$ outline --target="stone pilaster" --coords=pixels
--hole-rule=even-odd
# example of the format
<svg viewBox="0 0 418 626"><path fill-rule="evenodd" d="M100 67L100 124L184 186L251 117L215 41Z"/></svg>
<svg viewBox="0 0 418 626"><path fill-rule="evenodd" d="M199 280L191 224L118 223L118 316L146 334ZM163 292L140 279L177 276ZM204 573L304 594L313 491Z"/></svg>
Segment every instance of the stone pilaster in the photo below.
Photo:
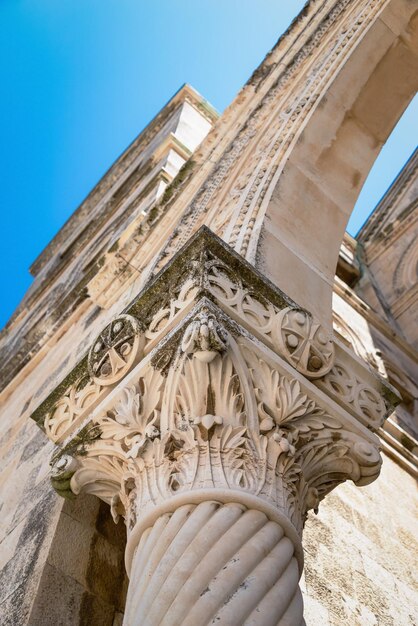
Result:
<svg viewBox="0 0 418 626"><path fill-rule="evenodd" d="M109 503L113 517L124 516L128 531L126 566L131 579L124 622L128 626L143 624L303 624L302 603L298 582L303 567L302 532L306 516L337 484L349 479L362 486L377 478L381 463L378 438L374 433L389 410L389 392L367 367L337 343L309 314L268 282L208 230L203 228L124 312L101 332L83 361L33 415L59 447L53 461L53 484L61 494L93 493Z"/></svg>

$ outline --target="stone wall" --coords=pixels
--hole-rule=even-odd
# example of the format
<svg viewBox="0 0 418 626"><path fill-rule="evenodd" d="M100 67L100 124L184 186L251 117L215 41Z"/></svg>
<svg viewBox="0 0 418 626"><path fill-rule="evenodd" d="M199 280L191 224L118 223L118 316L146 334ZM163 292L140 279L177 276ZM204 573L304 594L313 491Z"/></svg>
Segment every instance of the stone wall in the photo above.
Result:
<svg viewBox="0 0 418 626"><path fill-rule="evenodd" d="M125 534L123 524L114 525L107 507L94 497L82 497L73 501L64 501L52 488L49 476L49 460L52 450L44 435L28 417L26 412L20 419L13 419L13 413L9 412L9 424L6 419L7 411L0 421L1 434L0 443L1 470L0 475L0 623L4 626L19 626L27 623L33 626L71 626L76 624L94 626L112 626L116 615L123 609L124 583L124 568L123 557Z"/></svg>
<svg viewBox="0 0 418 626"><path fill-rule="evenodd" d="M126 539L124 524L115 525L111 517L107 506L93 497L86 496L72 501L66 501L61 511L45 565L40 580L28 623L32 626L68 626L72 625L87 626L119 626L122 622L127 583L124 564L124 551Z"/></svg>
<svg viewBox="0 0 418 626"><path fill-rule="evenodd" d="M349 482L341 486L320 505L318 517L310 512L304 533L305 559L304 589L305 617L307 626L338 626L345 624L352 626L415 626L418 622L418 586L417 563L418 545L417 482L385 455L380 478L374 483L359 490Z"/></svg>

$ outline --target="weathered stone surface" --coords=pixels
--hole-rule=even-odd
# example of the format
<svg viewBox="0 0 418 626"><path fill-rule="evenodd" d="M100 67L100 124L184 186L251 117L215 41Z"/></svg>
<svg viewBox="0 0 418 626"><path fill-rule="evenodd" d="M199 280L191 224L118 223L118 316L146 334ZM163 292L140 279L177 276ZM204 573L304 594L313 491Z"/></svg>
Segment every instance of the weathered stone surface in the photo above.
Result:
<svg viewBox="0 0 418 626"><path fill-rule="evenodd" d="M319 517L310 515L305 528L305 568L306 590L305 600L307 625L311 614L327 615L329 624L349 623L354 625L371 624L403 624L413 626L418 616L417 575L413 564L418 550L418 524L416 516L400 515L399 511L407 511L411 505L411 497L416 491L416 482L389 459L385 458L379 481L358 491L346 484L321 504ZM396 507L386 507L396 492Z"/></svg>
<svg viewBox="0 0 418 626"><path fill-rule="evenodd" d="M35 284L0 339L2 382L0 422L0 622L6 626L95 624L122 626L128 582L122 565L127 536L122 522L115 526L111 517L128 516L128 554L144 605L127 600L131 616L143 605L155 617L154 597L166 603L171 596L178 616L188 605L182 601L192 589L181 586L181 576L204 561L206 581L198 607L217 610L219 619L244 614L258 593L265 617L278 609L291 612L294 626L302 619L295 562L301 547L291 525L301 531L307 510L319 507L319 516L309 513L305 531L306 571L301 584L307 625L412 625L418 621L415 589L417 438L416 230L417 172L416 153L360 234L360 247L353 240L343 249L344 267L334 285L334 269L345 224L367 172L417 85L417 15L411 0L312 0L201 144L217 115L189 86L182 89L126 151L34 265ZM141 534L140 521L153 502L135 507L142 461L158 444L161 423L141 412L150 389L165 396L155 410L164 416L167 435L179 415L178 406L195 400L188 417L193 435L187 454L176 447L186 431L179 429L161 457L171 471L169 499L182 496L182 469L193 456L201 458L194 486L218 488L214 517L224 521L237 514L237 532L223 535L222 553L211 563L210 537L217 538L211 519L198 518L212 505L207 496L177 506L205 530L186 555L170 565L171 551L159 547L145 569L134 549ZM275 446L279 461L298 466L292 485L303 485L303 437L314 430L306 404L312 400L322 413L315 417L319 441L327 432L327 449L344 444L344 471L335 473L336 457L318 463L320 479L334 475L334 482L316 484L289 498L283 469L271 476L271 448ZM108 429L115 426L114 402L123 400L123 382L138 385L128 402L139 411L118 418L124 446L118 461L135 470L136 486L113 465L110 482L101 481L88 463L107 433L84 428L95 420ZM248 514L263 519L267 512L267 530L257 546L266 551L271 542L279 557L272 560L243 549L242 557L255 559L236 585L231 574L242 575L227 551L246 540L238 520ZM122 312L140 319L141 343L114 340L112 356L103 362L101 348L89 362L86 355L106 328L112 330ZM209 473L205 448L213 458L217 436L241 419L250 432L235 439L243 454L235 468L222 452ZM261 458L248 441L268 442L270 477L258 493L247 477L263 475L248 468ZM96 485L109 506L90 496L59 500L49 484L49 458L54 451L54 484L62 494ZM361 443L378 444L371 430L379 434L385 464L379 481L360 490L346 484L322 498L347 477L362 485L378 475L379 458ZM168 512L160 510L149 523L165 548L174 522L163 532ZM65 448L63 467L56 466L58 454L28 418L32 411L54 441ZM304 415L294 415L282 428L283 406L293 396ZM189 241L203 223L223 238L214 243L209 233ZM159 557L166 581L147 583ZM228 575L224 586L217 584L211 568L220 563ZM241 497L253 494L257 503L227 500L233 484ZM331 295L333 289L334 348L329 350ZM156 370L162 379L145 388L147 368ZM401 394L402 402L387 422L396 396L381 375ZM79 464L87 473L73 474L72 453ZM270 478L276 480L274 495L265 496ZM228 388L235 402L218 402ZM188 241L189 256L174 255ZM269 379L275 380L271 398L265 397ZM180 367L171 367L181 344ZM258 361L243 356L250 346ZM101 454L100 463L112 456L108 449ZM240 371L224 369L229 361ZM226 466L225 478L215 472ZM135 423L128 435L130 416Z"/></svg>
<svg viewBox="0 0 418 626"><path fill-rule="evenodd" d="M339 344L335 344L318 321L266 281L248 264L204 227L131 304L129 310L104 328L92 343L89 354L68 377L32 415L50 438L64 444L52 461L53 483L60 494L91 493L109 503L114 520L124 517L129 532L125 558L130 579L125 613L127 624L168 622L190 624L211 619L240 623L249 618L260 624L281 621L302 624L302 598L297 584L302 568L300 539L306 515L339 483L349 478L359 485L371 483L379 473L378 439L370 432L379 429L389 408L381 396L385 384ZM102 584L100 572L110 569L100 565L112 555L91 538L91 527L78 531L74 531L86 545L95 546L95 561L99 566L87 585L114 602L113 589ZM326 381L336 367L343 368L342 380L355 387L353 403L345 403L344 394L334 403L338 386L327 388ZM78 582L84 581L87 559L65 567ZM160 297L164 290L170 294L168 301Z"/></svg>

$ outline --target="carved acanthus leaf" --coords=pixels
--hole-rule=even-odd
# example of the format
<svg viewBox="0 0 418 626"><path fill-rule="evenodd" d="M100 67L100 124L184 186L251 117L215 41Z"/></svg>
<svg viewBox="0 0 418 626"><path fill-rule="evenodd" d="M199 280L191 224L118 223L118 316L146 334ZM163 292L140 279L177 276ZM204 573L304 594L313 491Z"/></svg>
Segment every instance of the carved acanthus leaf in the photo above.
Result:
<svg viewBox="0 0 418 626"><path fill-rule="evenodd" d="M137 385L132 385L122 389L121 396L115 405L115 409L100 419L100 427L103 439L110 439L123 442L129 457L135 457L148 440L159 436L160 401L161 397L162 377L160 373L150 367L139 380Z"/></svg>
<svg viewBox="0 0 418 626"><path fill-rule="evenodd" d="M300 434L324 428L331 428L336 429L340 428L340 422L328 414L302 391L299 381L294 379L290 381L265 361L259 358L255 352L244 348L245 357L253 381L257 402L261 432L267 432L275 428L289 429Z"/></svg>

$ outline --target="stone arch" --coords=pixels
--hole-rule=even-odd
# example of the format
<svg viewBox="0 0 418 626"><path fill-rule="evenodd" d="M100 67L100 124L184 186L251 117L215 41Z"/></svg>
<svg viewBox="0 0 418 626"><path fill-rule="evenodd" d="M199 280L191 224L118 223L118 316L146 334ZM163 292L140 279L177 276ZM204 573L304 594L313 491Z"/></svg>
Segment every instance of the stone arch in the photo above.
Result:
<svg viewBox="0 0 418 626"><path fill-rule="evenodd" d="M304 122L283 167L277 172L270 185L264 204L265 208L258 225L260 231L256 257L263 271L300 305L305 306L326 324L330 324L332 289L340 245L348 220L364 182L381 149L403 112L418 89L418 12L416 3L410 0L390 0L357 44L336 75L320 95L311 114Z"/></svg>
<svg viewBox="0 0 418 626"><path fill-rule="evenodd" d="M394 273L393 282L393 287L394 291L398 296L406 292L417 284L418 272L418 247L414 238L409 244L399 260Z"/></svg>

